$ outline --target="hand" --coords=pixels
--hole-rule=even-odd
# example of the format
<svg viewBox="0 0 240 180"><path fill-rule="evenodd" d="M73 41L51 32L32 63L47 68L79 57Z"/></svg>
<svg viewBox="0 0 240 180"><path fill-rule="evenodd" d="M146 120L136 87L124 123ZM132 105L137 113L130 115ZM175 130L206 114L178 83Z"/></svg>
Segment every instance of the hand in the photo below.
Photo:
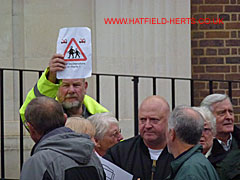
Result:
<svg viewBox="0 0 240 180"><path fill-rule="evenodd" d="M60 54L54 54L49 63L49 66L50 70L47 78L48 78L48 80L54 83L56 83L56 72L59 71L63 71L66 67L66 62L64 60L64 56Z"/></svg>

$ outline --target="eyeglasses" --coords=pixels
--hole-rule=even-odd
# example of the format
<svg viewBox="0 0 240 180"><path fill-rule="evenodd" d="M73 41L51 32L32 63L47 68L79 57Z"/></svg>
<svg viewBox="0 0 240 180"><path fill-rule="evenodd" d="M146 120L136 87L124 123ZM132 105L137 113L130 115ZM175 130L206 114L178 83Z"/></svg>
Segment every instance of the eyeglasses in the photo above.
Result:
<svg viewBox="0 0 240 180"><path fill-rule="evenodd" d="M115 131L109 136L116 138L118 138L119 137L121 133L121 129Z"/></svg>

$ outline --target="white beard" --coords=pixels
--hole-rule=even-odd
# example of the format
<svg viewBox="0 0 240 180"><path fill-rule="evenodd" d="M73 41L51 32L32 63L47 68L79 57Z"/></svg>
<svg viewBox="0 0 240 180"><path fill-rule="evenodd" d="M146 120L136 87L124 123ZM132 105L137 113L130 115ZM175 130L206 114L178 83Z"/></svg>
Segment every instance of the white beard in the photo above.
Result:
<svg viewBox="0 0 240 180"><path fill-rule="evenodd" d="M73 102L63 102L62 105L64 109L68 110L74 108L79 108L81 105L80 101L75 101Z"/></svg>

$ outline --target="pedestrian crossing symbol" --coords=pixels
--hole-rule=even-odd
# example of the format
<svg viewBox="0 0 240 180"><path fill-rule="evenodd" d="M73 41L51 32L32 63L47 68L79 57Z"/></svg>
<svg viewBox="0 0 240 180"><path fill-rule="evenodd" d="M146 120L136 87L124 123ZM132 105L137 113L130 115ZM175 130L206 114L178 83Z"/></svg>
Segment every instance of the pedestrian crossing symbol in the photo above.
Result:
<svg viewBox="0 0 240 180"><path fill-rule="evenodd" d="M87 59L86 55L84 53L75 39L76 38L72 38L69 42L64 52L64 60L67 61L86 61Z"/></svg>
<svg viewBox="0 0 240 180"><path fill-rule="evenodd" d="M57 71L57 78L60 79L70 79L87 78L91 76L92 74L92 56L91 35L91 30L87 27L68 27L64 28L59 29L59 36L58 36L56 52L57 54L61 54L64 56L64 60L66 63L66 68L62 71Z"/></svg>

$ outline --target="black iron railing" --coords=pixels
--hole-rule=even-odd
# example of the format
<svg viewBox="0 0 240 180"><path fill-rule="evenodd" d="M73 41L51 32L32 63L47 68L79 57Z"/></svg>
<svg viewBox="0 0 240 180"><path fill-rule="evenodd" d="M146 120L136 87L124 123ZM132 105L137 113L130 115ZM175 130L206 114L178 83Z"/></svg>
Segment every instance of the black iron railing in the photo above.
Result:
<svg viewBox="0 0 240 180"><path fill-rule="evenodd" d="M209 94L213 94L213 82L221 82L229 84L227 90L230 98L232 99L232 87L233 83L240 83L240 81L215 80L202 79L180 78L169 77L147 76L128 75L114 74L105 74L93 73L93 76L95 76L96 86L96 101L100 102L101 91L100 90L101 78L107 76L114 77L115 100L115 115L118 120L119 118L119 79L124 77L131 78L133 85L133 99L132 99L134 110L133 114L134 120L134 134L137 135L138 133L138 110L139 88L139 80L143 78L152 80L152 90L151 94L156 95L157 93L157 80L160 79L165 80L169 80L171 84L170 90L171 94L171 100L170 104L172 105L172 110L175 106L176 102L176 81L180 80L183 81L189 82L190 94L185 96L190 96L190 105L194 107L194 82L200 81L204 82L208 82ZM5 179L5 155L4 148L5 140L4 136L5 132L4 125L4 109L5 111L4 102L4 84L6 84L4 74L5 71L18 72L19 76L18 83L19 81L19 109L23 103L24 99L23 100L24 95L23 78L23 72L33 72L38 73L39 78L43 71L37 70L15 69L4 68L0 68L0 120L1 150L1 179ZM23 125L21 120L19 121L20 131L19 137L20 145L20 168L21 170L24 159L23 133Z"/></svg>

